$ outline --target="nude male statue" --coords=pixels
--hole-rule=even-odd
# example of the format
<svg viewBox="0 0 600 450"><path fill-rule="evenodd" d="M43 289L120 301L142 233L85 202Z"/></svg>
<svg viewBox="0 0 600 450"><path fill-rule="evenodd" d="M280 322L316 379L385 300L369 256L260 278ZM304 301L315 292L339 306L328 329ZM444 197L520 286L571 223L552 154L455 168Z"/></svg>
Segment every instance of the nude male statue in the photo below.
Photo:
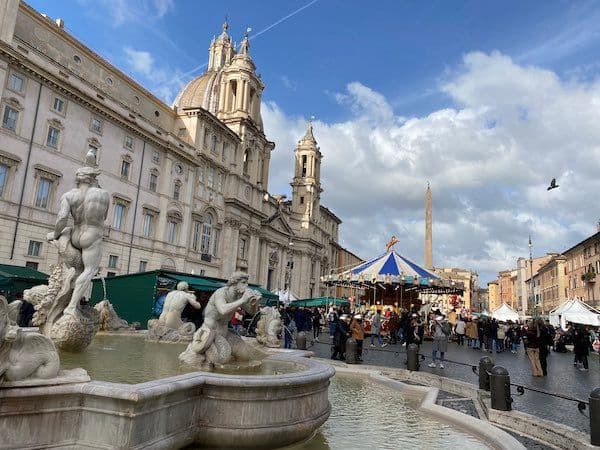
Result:
<svg viewBox="0 0 600 450"><path fill-rule="evenodd" d="M196 309L201 309L202 305L197 301L195 295L192 293L188 292L188 283L182 281L177 284L177 290L169 292L166 297L163 307L163 310L159 318L159 322L168 327L174 329L178 329L183 325L183 321L181 319L181 314L188 303Z"/></svg>
<svg viewBox="0 0 600 450"><path fill-rule="evenodd" d="M258 308L261 296L259 292L248 288L248 274L243 272L235 272L228 281L227 285L215 291L210 298L203 312L204 321L202 326L195 333L193 339L188 348L179 358L185 360L185 354L191 354L203 355L212 348L209 363L223 363L227 362L232 358L239 360L249 360L258 356L261 352L248 345L236 334L229 331L227 324L239 306L251 311Z"/></svg>
<svg viewBox="0 0 600 450"><path fill-rule="evenodd" d="M76 181L77 187L67 192L61 196L58 215L54 231L47 234L48 241L55 241L60 250L72 261L64 261L72 266L77 265L83 265L76 270L81 273L77 276L69 304L62 314L76 315L80 301L88 294L92 278L97 274L102 256L101 249L104 225L110 204L110 197L108 192L99 187L97 180L100 170L95 167L95 157L91 151L86 156L86 166L76 170ZM67 226L70 213L74 222L73 228ZM81 261L77 261L80 253Z"/></svg>

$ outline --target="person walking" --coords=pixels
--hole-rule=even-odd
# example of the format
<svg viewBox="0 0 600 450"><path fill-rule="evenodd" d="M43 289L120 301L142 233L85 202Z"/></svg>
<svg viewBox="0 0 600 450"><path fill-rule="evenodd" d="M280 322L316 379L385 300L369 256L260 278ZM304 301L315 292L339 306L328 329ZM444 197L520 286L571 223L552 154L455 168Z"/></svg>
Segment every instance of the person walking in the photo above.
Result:
<svg viewBox="0 0 600 450"><path fill-rule="evenodd" d="M542 377L543 373L540 362L539 353L540 330L533 322L529 322L525 335L525 344L526 352L529 358L531 364L532 372L533 377Z"/></svg>
<svg viewBox="0 0 600 450"><path fill-rule="evenodd" d="M432 354L432 362L427 366L433 369L437 367L436 363L437 353L439 350L440 354L440 369L444 368L445 353L447 352L448 337L451 331L449 323L441 315L435 317L432 326L433 339Z"/></svg>
<svg viewBox="0 0 600 450"><path fill-rule="evenodd" d="M329 332L331 340L333 340L338 320L339 320L339 315L338 317L337 311L335 307L331 307L329 312L327 318L329 328Z"/></svg>
<svg viewBox="0 0 600 450"><path fill-rule="evenodd" d="M576 365L582 371L588 371L588 358L590 345L589 338L587 331L582 327L578 325L574 329L573 336L573 340Z"/></svg>
<svg viewBox="0 0 600 450"><path fill-rule="evenodd" d="M313 337L314 340L318 341L318 338L320 334L321 328L321 315L317 307L316 306L313 310L312 315Z"/></svg>
<svg viewBox="0 0 600 450"><path fill-rule="evenodd" d="M365 333L364 328L362 324L362 315L358 314L354 316L354 317L350 326L350 330L352 334L352 338L356 341L356 357L357 361L362 362L362 355L363 345Z"/></svg>
<svg viewBox="0 0 600 450"><path fill-rule="evenodd" d="M336 329L334 333L334 350L331 359L345 360L346 342L350 334L349 325L349 316L346 314L342 314L336 325Z"/></svg>
<svg viewBox="0 0 600 450"><path fill-rule="evenodd" d="M455 325L454 330L458 338L458 343L459 347L464 345L464 341L466 330L466 324L462 317L462 316L459 315Z"/></svg>
<svg viewBox="0 0 600 450"><path fill-rule="evenodd" d="M375 346L374 342L374 338L377 337L380 346L383 347L387 346L387 343L384 343L381 336L381 325L382 321L380 313L380 310L377 310L371 319L371 347Z"/></svg>
<svg viewBox="0 0 600 450"><path fill-rule="evenodd" d="M545 324L542 319L538 319L536 323L540 331L539 350L540 365L543 373L543 376L547 376L547 358L549 354L549 349L552 344L552 338L549 330Z"/></svg>

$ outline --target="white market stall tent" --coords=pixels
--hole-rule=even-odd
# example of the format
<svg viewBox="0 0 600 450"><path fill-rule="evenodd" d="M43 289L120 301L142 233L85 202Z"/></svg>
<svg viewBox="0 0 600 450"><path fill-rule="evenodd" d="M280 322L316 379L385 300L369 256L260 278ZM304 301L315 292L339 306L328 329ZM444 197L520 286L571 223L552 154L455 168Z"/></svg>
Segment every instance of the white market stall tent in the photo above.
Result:
<svg viewBox="0 0 600 450"><path fill-rule="evenodd" d="M279 301L285 305L290 305L288 304L299 299L296 296L289 290L279 290L274 293L279 296Z"/></svg>
<svg viewBox="0 0 600 450"><path fill-rule="evenodd" d="M583 302L577 299L571 299L573 300L568 300L549 313L549 319L550 323L555 326L561 326L564 330L568 321L573 323L596 326L600 326L600 311L597 310Z"/></svg>
<svg viewBox="0 0 600 450"><path fill-rule="evenodd" d="M504 302L502 305L493 311L492 310L491 316L498 321L503 322L511 321L514 322L519 322L519 314L513 309Z"/></svg>

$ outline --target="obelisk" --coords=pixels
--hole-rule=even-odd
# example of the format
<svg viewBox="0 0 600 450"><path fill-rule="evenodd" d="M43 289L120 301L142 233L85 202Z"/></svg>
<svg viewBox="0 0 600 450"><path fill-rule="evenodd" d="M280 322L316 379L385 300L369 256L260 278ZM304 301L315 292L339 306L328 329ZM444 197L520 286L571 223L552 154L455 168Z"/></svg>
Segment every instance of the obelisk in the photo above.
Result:
<svg viewBox="0 0 600 450"><path fill-rule="evenodd" d="M425 217L425 256L424 260L425 264L425 268L429 269L433 269L432 254L432 212L431 195L431 191L429 182L428 181L425 197L426 206Z"/></svg>

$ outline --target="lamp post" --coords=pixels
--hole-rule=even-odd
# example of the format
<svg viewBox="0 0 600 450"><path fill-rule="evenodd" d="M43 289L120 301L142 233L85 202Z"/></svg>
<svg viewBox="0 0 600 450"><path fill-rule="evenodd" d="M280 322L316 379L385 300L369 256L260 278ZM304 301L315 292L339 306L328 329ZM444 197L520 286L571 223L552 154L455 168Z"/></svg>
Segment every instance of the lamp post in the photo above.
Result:
<svg viewBox="0 0 600 450"><path fill-rule="evenodd" d="M533 304L532 308L533 314L535 318L537 315L537 301L536 303L534 296L533 281L533 277L532 262L533 264L532 255L532 248L531 235L529 235L529 239L528 243L529 251L530 278L530 290L531 295L530 297Z"/></svg>

